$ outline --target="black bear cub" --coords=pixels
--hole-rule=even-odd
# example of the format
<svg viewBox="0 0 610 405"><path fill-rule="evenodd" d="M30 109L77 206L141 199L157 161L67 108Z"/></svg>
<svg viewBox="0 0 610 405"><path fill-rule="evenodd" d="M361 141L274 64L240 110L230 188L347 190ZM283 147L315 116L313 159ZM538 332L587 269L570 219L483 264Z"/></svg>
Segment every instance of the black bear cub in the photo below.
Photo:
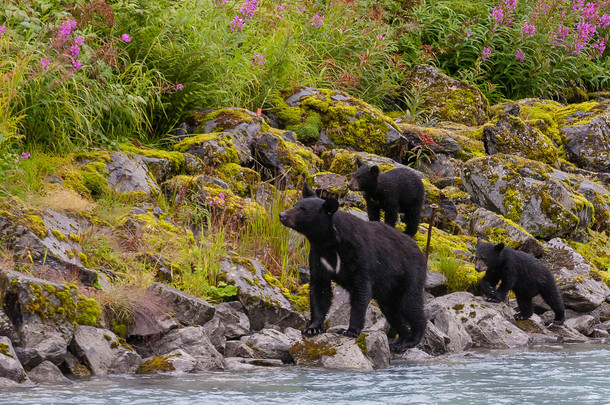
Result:
<svg viewBox="0 0 610 405"><path fill-rule="evenodd" d="M406 226L405 233L411 236L415 235L418 229L424 197L424 185L415 171L407 168L397 168L381 174L378 166L368 166L358 158L357 163L358 167L348 184L348 188L353 191L362 191L366 202L369 221L380 221L380 210L384 211L384 222L393 227L398 219L399 212L403 214Z"/></svg>
<svg viewBox="0 0 610 405"><path fill-rule="evenodd" d="M475 268L478 272L486 272L481 282L487 296L487 301L494 302L502 302L510 289L514 292L520 312L514 316L516 320L528 319L533 313L532 300L538 293L555 313L554 323L559 325L563 324L565 317L565 308L552 274L548 268L532 255L507 247L502 243L496 245L484 242L479 239L477 245ZM500 281L500 285L496 291L496 286Z"/></svg>
<svg viewBox="0 0 610 405"><path fill-rule="evenodd" d="M418 344L424 335L426 324L424 313L423 294L426 276L426 260L414 240L394 228L379 222L364 221L350 214L338 210L338 201L333 198L326 200L317 198L312 190L305 186L303 190L303 198L291 209L280 213L280 223L306 236L310 243L309 263L311 276L310 295L311 321L302 332L306 337L324 333L324 321L331 305L332 295L331 280L348 290L350 297L351 311L348 329L341 332L346 336L358 337L364 327L366 309L371 299L375 299L389 323L399 335L399 339L390 346L393 351L403 351Z"/></svg>

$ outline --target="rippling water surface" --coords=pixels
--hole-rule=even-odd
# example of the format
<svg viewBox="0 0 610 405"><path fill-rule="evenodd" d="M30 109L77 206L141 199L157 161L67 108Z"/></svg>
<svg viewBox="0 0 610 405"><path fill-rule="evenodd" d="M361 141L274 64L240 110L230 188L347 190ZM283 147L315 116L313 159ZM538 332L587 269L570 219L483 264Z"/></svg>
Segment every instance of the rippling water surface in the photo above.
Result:
<svg viewBox="0 0 610 405"><path fill-rule="evenodd" d="M0 403L31 404L218 404L348 404L593 404L610 404L610 346L556 346L541 347L524 352L496 351L474 351L465 356L434 359L426 362L410 362L394 363L391 368L370 373L341 372L292 366L284 368L245 372L216 372L184 375L180 377L146 376L122 376L100 377L78 380L72 385L48 385L25 389L7 390L0 395Z"/></svg>

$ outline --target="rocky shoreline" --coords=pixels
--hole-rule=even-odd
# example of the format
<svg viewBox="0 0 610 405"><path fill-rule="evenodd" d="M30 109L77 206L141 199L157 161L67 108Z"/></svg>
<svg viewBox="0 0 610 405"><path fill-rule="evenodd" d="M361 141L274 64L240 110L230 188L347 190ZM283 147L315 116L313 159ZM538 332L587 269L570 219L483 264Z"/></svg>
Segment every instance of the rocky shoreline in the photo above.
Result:
<svg viewBox="0 0 610 405"><path fill-rule="evenodd" d="M0 237L17 264L27 264L28 273L0 268L0 386L18 386L46 382L71 381L65 375L146 374L176 374L210 370L243 370L292 364L365 371L388 367L392 360L420 359L467 351L471 348L519 348L534 344L559 342L610 343L609 231L610 221L610 97L567 106L552 101L529 99L490 106L475 88L443 76L426 66L413 71L412 80L427 88L425 105L430 115L428 126L403 123L344 93L308 88L292 89L275 97L265 117L243 109L203 110L193 114L173 131L178 140L172 151L153 150L126 143L120 151L77 154L69 160L75 171L51 176L44 182L86 194L93 200L102 193L114 193L135 201L116 227L144 238L151 250L133 253L133 259L155 268L156 280L148 289L155 312L124 327L110 324L98 302L82 294L76 285L52 280L77 280L81 286L107 288L115 275L92 267L81 243L85 234L93 225L111 232L115 227L90 214L33 209L24 202L9 198L0 203ZM295 195L304 179L322 195L337 195L344 210L366 218L362 196L347 189L347 176L354 171L356 156L385 170L417 161L426 189L425 222L430 215L429 203L441 206L434 227L435 242L470 269L478 236L534 254L553 271L567 310L565 326L550 325L553 315L541 300L534 301L536 313L530 320L514 321L516 302L488 303L475 290L451 292L453 279L437 271L429 272L426 292L427 332L418 347L399 355L390 353L385 318L372 302L368 309L365 331L355 340L331 332L349 323L348 293L336 286L325 334L305 339L300 332L309 314L256 259L229 255L219 263L223 281L237 288L234 300L213 305L168 285L181 269L153 248L160 241L191 246L197 243L190 228L173 221L154 201L161 195L174 202L181 198L208 207L221 200L223 213L245 223L262 209L276 188L288 196ZM424 148L428 161L408 152ZM476 275L469 269L461 277L472 277L476 285ZM302 269L301 282L307 284L307 269ZM422 222L419 232L424 236L428 226Z"/></svg>

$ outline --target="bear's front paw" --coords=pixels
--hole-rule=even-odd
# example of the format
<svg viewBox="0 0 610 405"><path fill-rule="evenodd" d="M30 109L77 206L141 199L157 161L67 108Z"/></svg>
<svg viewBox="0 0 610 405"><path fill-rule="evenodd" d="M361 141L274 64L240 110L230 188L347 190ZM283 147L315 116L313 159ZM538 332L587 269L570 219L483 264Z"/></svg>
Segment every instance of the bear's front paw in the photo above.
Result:
<svg viewBox="0 0 610 405"><path fill-rule="evenodd" d="M324 332L324 328L322 327L310 326L302 330L302 335L307 337L311 337L320 334Z"/></svg>
<svg viewBox="0 0 610 405"><path fill-rule="evenodd" d="M552 325L556 325L560 326L564 325L564 320L555 320L548 326Z"/></svg>
<svg viewBox="0 0 610 405"><path fill-rule="evenodd" d="M356 338L361 334L355 330L351 329L346 329L348 330L341 330L337 332L347 337Z"/></svg>
<svg viewBox="0 0 610 405"><path fill-rule="evenodd" d="M529 316L525 316L520 313L518 313L514 315L514 319L518 321L521 320L525 320L530 318Z"/></svg>
<svg viewBox="0 0 610 405"><path fill-rule="evenodd" d="M502 300L497 297L491 296L485 298L485 301L494 303L498 303L502 301Z"/></svg>

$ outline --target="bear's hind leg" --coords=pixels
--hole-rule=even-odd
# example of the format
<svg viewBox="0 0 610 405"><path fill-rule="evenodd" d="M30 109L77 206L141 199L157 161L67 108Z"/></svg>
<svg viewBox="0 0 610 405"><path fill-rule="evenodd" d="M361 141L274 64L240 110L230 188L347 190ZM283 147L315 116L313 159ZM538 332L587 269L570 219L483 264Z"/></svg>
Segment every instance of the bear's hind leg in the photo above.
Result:
<svg viewBox="0 0 610 405"><path fill-rule="evenodd" d="M402 296L400 300L401 305L396 309L392 309L388 308L384 313L391 326L398 331L399 337L390 347L393 352L402 352L419 344L425 332L426 324L426 320L423 308L423 301L416 296L410 297L407 291Z"/></svg>
<svg viewBox="0 0 610 405"><path fill-rule="evenodd" d="M520 312L513 317L517 320L522 320L529 319L533 314L532 299L533 298L526 294L516 294L517 303Z"/></svg>
<svg viewBox="0 0 610 405"><path fill-rule="evenodd" d="M545 302L549 305L555 314L554 324L561 325L565 322L565 309L563 301L561 296L555 284L553 284L550 288L546 288L541 290L541 296Z"/></svg>

